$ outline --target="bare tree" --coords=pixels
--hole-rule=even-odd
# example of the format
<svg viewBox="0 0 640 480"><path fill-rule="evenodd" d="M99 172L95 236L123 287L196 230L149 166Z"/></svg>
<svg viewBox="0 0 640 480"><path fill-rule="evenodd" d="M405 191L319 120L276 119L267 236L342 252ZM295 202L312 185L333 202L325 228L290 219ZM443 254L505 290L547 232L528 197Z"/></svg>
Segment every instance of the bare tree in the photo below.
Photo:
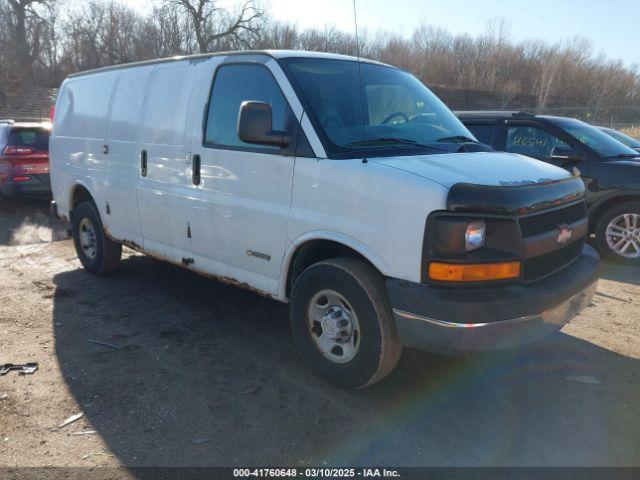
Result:
<svg viewBox="0 0 640 480"><path fill-rule="evenodd" d="M256 6L253 0L247 0L240 6L239 11L234 14L219 6L217 0L165 0L165 7L178 10L186 14L190 19L197 43L198 51L202 53L217 49L218 44L222 41L230 38L245 45L249 43L247 37L258 37L265 15L263 11Z"/></svg>
<svg viewBox="0 0 640 480"><path fill-rule="evenodd" d="M275 22L270 24L266 24L262 30L261 30L259 38L251 45L251 48L260 49L294 49L300 44L300 33L295 25Z"/></svg>
<svg viewBox="0 0 640 480"><path fill-rule="evenodd" d="M136 36L134 48L136 58L141 60L188 54L192 53L193 35L186 18L173 10L162 8L155 8L148 17L141 19Z"/></svg>
<svg viewBox="0 0 640 480"><path fill-rule="evenodd" d="M2 26L5 31L3 42L5 58L3 59L5 68L11 66L16 81L27 81L33 83L34 79L33 66L43 50L43 43L51 39L50 30L50 16L53 12L54 0L3 0L0 9L2 17Z"/></svg>

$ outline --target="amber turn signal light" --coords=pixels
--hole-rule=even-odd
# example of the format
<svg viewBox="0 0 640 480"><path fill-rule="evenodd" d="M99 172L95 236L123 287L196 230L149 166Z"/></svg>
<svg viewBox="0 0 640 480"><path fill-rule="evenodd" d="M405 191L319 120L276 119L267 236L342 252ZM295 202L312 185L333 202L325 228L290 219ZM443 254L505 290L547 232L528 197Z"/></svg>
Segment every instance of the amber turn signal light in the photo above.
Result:
<svg viewBox="0 0 640 480"><path fill-rule="evenodd" d="M455 264L435 262L431 262L429 266L429 278L438 281L463 282L470 282L507 279L519 277L521 269L521 263L516 261L514 262L488 263L486 264Z"/></svg>

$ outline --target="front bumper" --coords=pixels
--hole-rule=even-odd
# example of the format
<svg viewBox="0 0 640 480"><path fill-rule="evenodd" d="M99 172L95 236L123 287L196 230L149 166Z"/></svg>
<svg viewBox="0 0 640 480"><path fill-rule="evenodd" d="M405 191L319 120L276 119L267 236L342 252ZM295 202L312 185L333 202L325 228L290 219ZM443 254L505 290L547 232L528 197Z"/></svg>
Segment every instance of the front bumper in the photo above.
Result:
<svg viewBox="0 0 640 480"><path fill-rule="evenodd" d="M590 303L595 293L601 268L598 255L590 246L586 245L581 256L567 268L549 277L528 285L507 285L491 287L437 287L388 278L387 284L398 333L405 346L442 354L459 354L489 351L510 348L537 341L560 329Z"/></svg>

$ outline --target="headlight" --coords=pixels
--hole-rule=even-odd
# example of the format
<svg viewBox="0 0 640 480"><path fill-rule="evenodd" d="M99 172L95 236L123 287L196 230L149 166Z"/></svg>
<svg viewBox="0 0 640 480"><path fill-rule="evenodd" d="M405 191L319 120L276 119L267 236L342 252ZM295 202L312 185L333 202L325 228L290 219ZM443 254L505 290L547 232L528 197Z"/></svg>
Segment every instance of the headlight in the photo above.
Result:
<svg viewBox="0 0 640 480"><path fill-rule="evenodd" d="M484 220L476 220L468 223L465 234L465 251L470 252L476 250L480 248L485 245L486 228L486 224Z"/></svg>

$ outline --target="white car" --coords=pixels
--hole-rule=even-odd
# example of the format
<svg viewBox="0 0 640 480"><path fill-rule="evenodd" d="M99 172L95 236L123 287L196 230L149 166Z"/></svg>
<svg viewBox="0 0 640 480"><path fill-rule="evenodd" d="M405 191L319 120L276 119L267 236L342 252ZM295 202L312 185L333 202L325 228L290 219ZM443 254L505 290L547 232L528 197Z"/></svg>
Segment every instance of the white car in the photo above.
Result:
<svg viewBox="0 0 640 480"><path fill-rule="evenodd" d="M76 249L83 266L91 273L106 274L118 266L123 244L165 260L249 289L290 304L292 333L304 360L323 377L345 387L363 387L384 378L395 366L404 346L455 354L507 348L539 339L559 329L591 301L596 285L600 258L585 242L587 227L583 181L562 169L518 155L486 151L442 102L411 74L388 65L337 55L289 51L258 51L181 57L112 67L72 75L63 82L57 101L51 141L51 170L55 212L72 222Z"/></svg>

